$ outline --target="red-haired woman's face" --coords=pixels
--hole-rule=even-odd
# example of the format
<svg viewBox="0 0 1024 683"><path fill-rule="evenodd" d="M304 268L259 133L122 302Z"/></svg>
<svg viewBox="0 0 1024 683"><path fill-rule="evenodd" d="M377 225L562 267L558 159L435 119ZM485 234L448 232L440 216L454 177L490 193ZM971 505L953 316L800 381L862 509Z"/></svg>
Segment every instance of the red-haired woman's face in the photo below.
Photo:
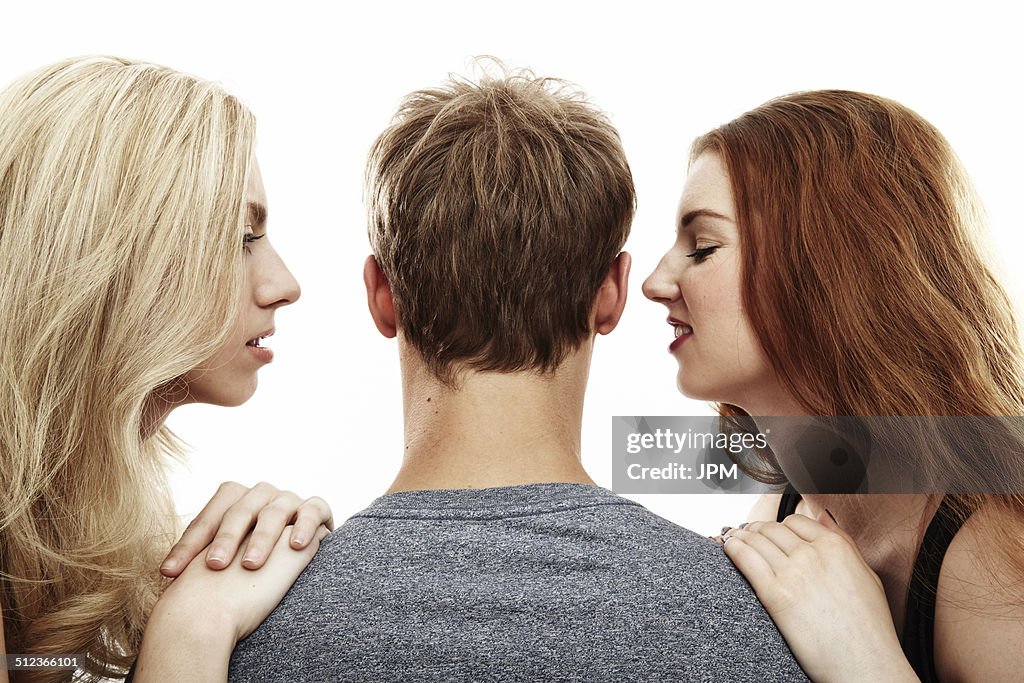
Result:
<svg viewBox="0 0 1024 683"><path fill-rule="evenodd" d="M725 167L718 154L706 153L699 156L691 166L679 204L676 241L644 283L643 290L646 297L666 306L675 337L668 348L678 363L677 383L680 391L688 397L737 405L756 415L772 409L779 395L777 382L745 313L742 302L740 245L732 190Z"/></svg>

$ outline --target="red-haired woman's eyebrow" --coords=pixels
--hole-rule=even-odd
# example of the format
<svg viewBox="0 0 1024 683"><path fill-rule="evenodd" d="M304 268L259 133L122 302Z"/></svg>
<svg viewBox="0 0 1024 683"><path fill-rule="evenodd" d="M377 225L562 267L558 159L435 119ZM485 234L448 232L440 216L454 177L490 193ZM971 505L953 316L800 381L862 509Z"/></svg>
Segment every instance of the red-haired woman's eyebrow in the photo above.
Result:
<svg viewBox="0 0 1024 683"><path fill-rule="evenodd" d="M733 219L709 209L699 209L690 211L683 215L680 222L680 227L685 228L697 218L700 217L707 217L714 218L730 222L734 222Z"/></svg>

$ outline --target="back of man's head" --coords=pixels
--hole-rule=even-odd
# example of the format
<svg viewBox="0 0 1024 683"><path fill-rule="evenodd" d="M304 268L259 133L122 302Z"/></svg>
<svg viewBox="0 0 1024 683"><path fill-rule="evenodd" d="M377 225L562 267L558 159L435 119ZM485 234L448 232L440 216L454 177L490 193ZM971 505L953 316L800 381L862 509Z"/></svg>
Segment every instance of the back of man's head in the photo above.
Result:
<svg viewBox="0 0 1024 683"><path fill-rule="evenodd" d="M378 263L391 287L399 329L440 382L453 383L460 368L501 372L552 371L591 334L590 313L599 287L628 236L635 200L632 177L617 133L605 116L565 82L519 72L473 82L454 78L441 88L414 92L403 101L392 125L381 134L371 150L367 171L370 240Z"/></svg>

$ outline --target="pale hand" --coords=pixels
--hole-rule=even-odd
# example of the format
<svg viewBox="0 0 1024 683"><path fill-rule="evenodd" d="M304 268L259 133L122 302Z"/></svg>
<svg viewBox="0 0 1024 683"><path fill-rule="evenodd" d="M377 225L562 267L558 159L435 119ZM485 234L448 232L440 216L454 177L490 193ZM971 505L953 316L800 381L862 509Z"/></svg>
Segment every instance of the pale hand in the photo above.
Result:
<svg viewBox="0 0 1024 683"><path fill-rule="evenodd" d="M173 546L161 566L161 573L170 578L178 576L193 559L206 549L205 560L210 569L223 569L233 561L245 537L250 537L241 562L247 569L257 569L263 565L287 524L293 526L289 540L290 546L295 549L306 548L321 525L333 531L333 519L331 509L325 501L318 497L303 499L290 491L281 491L269 484L262 482L251 488L235 482L225 482L195 519L189 525L178 542Z"/></svg>
<svg viewBox="0 0 1024 683"><path fill-rule="evenodd" d="M816 520L800 514L789 515L782 523L760 521L729 530L724 534L724 551L750 583L760 600L775 622L802 668L815 683L846 681L918 681L900 646L881 581L863 559L854 542L825 511Z"/></svg>
<svg viewBox="0 0 1024 683"><path fill-rule="evenodd" d="M218 570L211 569L202 558L195 558L163 593L155 611L172 609L195 620L209 623L216 621L229 624L236 643L255 630L277 605L316 552L322 539L329 533L325 526L320 526L303 549L295 549L290 542L292 527L283 529L263 566L258 570L247 569L237 555L228 567Z"/></svg>
<svg viewBox="0 0 1024 683"><path fill-rule="evenodd" d="M290 544L293 527L283 528L267 560L259 570L251 570L242 566L242 560L238 555L225 569L215 570L210 568L204 558L196 557L170 585L157 602L147 625L138 660L135 679L137 683L172 680L186 680L196 683L222 683L227 677L229 660L236 643L256 629L279 602L316 552L322 539L330 532L321 525L304 548L296 549Z"/></svg>

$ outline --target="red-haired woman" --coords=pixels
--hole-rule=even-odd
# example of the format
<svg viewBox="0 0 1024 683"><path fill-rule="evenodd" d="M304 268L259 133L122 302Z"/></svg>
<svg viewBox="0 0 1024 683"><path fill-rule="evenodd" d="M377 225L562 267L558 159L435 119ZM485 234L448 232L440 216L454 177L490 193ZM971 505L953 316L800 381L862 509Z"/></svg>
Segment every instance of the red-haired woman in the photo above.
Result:
<svg viewBox="0 0 1024 683"><path fill-rule="evenodd" d="M696 140L679 208L677 240L644 284L645 296L666 306L676 336L669 349L679 362L678 385L684 395L715 402L722 416L760 416L1024 416L1024 360L1011 302L997 283L976 239L980 212L969 181L946 140L933 126L904 106L883 98L844 90L796 93L771 101ZM977 495L816 495L763 497L746 525L726 532L724 550L750 582L812 680L911 680L972 681L1019 680L1024 667L1024 494L992 495L970 482L961 488ZM971 449L925 448L913 454L916 472L940 481L950 471L970 473L972 462L995 462L1015 482L1024 474L1024 451L1018 421L1008 434L971 443ZM786 471L785 448L769 437L782 475Z"/></svg>

